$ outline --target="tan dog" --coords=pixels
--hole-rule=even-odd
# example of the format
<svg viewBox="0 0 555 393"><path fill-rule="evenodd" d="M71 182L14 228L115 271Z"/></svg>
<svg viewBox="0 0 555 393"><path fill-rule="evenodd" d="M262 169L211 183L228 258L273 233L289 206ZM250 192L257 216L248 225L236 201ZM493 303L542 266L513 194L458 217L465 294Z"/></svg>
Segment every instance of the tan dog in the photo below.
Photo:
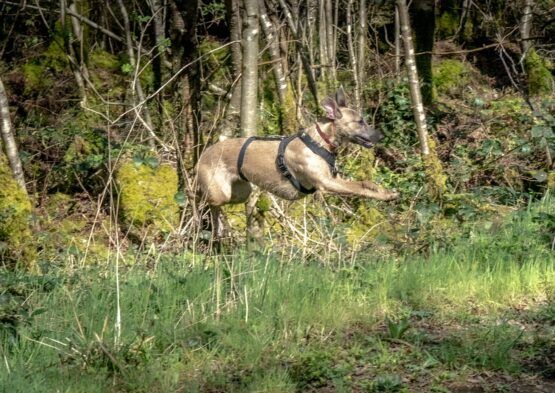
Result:
<svg viewBox="0 0 555 393"><path fill-rule="evenodd" d="M200 157L197 166L197 178L200 194L211 207L213 231L216 238L221 236L220 207L225 204L246 202L252 190L251 182L261 189L288 200L300 199L313 192L318 191L348 196L356 196L388 201L398 199L398 193L385 190L369 181L350 181L340 178L335 172L335 151L338 146L351 142L369 148L383 137L380 132L367 124L358 112L346 107L343 89L339 89L334 97L330 96L323 100L321 104L326 113L326 117L318 120L314 125L295 136L287 138L288 143L283 149L280 147L281 139L266 140L262 139L235 138L221 141L207 148ZM275 160L281 153L283 165Z"/></svg>

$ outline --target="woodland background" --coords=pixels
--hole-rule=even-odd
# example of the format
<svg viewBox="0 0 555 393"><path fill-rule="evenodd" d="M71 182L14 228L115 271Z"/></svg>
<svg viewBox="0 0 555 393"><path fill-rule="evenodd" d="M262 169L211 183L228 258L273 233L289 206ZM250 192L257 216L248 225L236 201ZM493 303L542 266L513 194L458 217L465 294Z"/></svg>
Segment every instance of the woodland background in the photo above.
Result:
<svg viewBox="0 0 555 393"><path fill-rule="evenodd" d="M120 0L0 1L0 105L2 124L0 159L0 352L2 359L0 386L8 391L540 391L552 391L554 386L555 316L555 208L550 196L555 184L553 166L555 111L553 68L555 3L551 0L417 0L407 1L337 0ZM401 200L389 203L317 195L292 203L259 194L253 213L263 224L264 243L254 250L246 247L244 206L226 206L229 235L220 253L212 253L205 209L194 201L194 166L203 149L220 138L244 135L289 135L317 119L321 99L341 86L348 92L349 102L386 136L375 149L345 148L338 163L343 177L372 180L401 193Z"/></svg>

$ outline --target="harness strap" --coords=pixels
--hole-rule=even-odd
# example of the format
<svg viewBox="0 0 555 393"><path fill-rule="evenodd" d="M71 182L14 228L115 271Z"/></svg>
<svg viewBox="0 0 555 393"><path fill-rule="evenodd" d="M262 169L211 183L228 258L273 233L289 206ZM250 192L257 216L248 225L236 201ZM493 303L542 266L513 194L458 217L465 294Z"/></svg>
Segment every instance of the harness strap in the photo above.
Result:
<svg viewBox="0 0 555 393"><path fill-rule="evenodd" d="M247 148L254 140L267 140L280 141L278 152L276 159L276 165L281 174L290 181L293 186L300 192L306 194L311 194L316 192L316 188L307 189L297 180L289 170L285 162L285 151L289 143L296 138L299 137L308 148L314 153L324 159L329 166L333 176L337 175L337 169L335 165L336 156L318 144L302 129L298 134L287 137L279 136L251 136L245 141L240 150L237 162L237 170L240 177L245 181L249 181L245 176L242 170L244 160Z"/></svg>
<svg viewBox="0 0 555 393"><path fill-rule="evenodd" d="M298 134L299 137L312 152L319 156L323 158L329 166L333 176L337 176L337 169L335 164L336 162L336 154L332 153L315 142L313 138L303 130Z"/></svg>
<svg viewBox="0 0 555 393"><path fill-rule="evenodd" d="M294 139L298 137L298 135L292 135L292 136L282 139L279 146L278 150L278 154L276 158L276 163L277 167L283 176L288 179L295 188L302 193L307 194L312 194L316 192L316 188L308 189L303 186L291 173L286 165L284 156L287 145Z"/></svg>

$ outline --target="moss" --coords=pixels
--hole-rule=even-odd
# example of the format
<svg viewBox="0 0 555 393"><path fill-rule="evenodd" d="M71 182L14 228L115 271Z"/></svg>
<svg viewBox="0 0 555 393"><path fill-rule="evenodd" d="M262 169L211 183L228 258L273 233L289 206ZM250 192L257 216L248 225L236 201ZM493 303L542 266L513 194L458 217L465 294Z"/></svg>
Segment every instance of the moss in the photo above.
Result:
<svg viewBox="0 0 555 393"><path fill-rule="evenodd" d="M162 232L167 233L177 227L179 220L179 207L174 198L178 190L178 178L176 170L171 166L164 164L154 168L149 165L126 162L117 170L116 179L120 193L120 212L124 223L128 228L139 230L135 234L141 238Z"/></svg>
<svg viewBox="0 0 555 393"><path fill-rule="evenodd" d="M356 155L349 156L345 161L340 163L339 166L346 175L356 180L362 180L371 179L375 172L374 164L375 160L374 149L360 149Z"/></svg>
<svg viewBox="0 0 555 393"><path fill-rule="evenodd" d="M440 199L446 190L446 185L447 177L444 172L442 164L437 155L436 143L433 138L429 137L428 139L429 153L424 160L425 171L428 185L428 191L432 199Z"/></svg>
<svg viewBox="0 0 555 393"><path fill-rule="evenodd" d="M374 238L377 234L383 231L382 224L386 224L387 221L384 215L374 207L369 207L365 205L360 205L357 209L354 215L355 219L351 223L346 232L346 236L348 243L355 246L361 242L370 238Z"/></svg>
<svg viewBox="0 0 555 393"><path fill-rule="evenodd" d="M453 13L445 12L437 18L437 28L438 34L442 37L447 37L455 35L458 29L459 25L459 17Z"/></svg>
<svg viewBox="0 0 555 393"><path fill-rule="evenodd" d="M469 83L470 71L468 67L461 61L452 59L447 59L438 63L435 67L434 74L433 73L434 85L438 94L454 94L460 91Z"/></svg>
<svg viewBox="0 0 555 393"><path fill-rule="evenodd" d="M47 49L41 56L42 57L41 61L43 65L50 68L56 72L60 72L69 66L69 63L67 55L64 49L61 45L61 38L55 38L49 45Z"/></svg>
<svg viewBox="0 0 555 393"><path fill-rule="evenodd" d="M0 264L6 266L20 267L34 272L37 268L36 263L36 248L30 226L30 222L32 215L32 208L29 198L19 185L13 178L11 172L4 154L0 151L0 199Z"/></svg>
<svg viewBox="0 0 555 393"><path fill-rule="evenodd" d="M261 193L258 198L256 204L257 209L261 212L266 212L270 210L271 204L272 203L270 198L269 197L266 193Z"/></svg>
<svg viewBox="0 0 555 393"><path fill-rule="evenodd" d="M95 67L104 69L116 72L120 70L121 64L120 60L114 55L106 51L99 49L94 50L89 56L89 62L91 67Z"/></svg>
<svg viewBox="0 0 555 393"><path fill-rule="evenodd" d="M297 117L296 112L297 109L292 87L290 85L285 94L284 104L282 110L281 117L282 115L282 124L283 130L285 134L292 134L298 131L299 125L297 121Z"/></svg>
<svg viewBox="0 0 555 393"><path fill-rule="evenodd" d="M554 91L554 81L551 72L553 67L550 61L538 55L536 51L532 49L525 58L525 68L528 79L528 91L530 95L536 95L549 94Z"/></svg>
<svg viewBox="0 0 555 393"><path fill-rule="evenodd" d="M48 198L47 202L44 207L46 213L49 220L54 220L66 216L72 205L72 199L70 195L58 192Z"/></svg>
<svg viewBox="0 0 555 393"><path fill-rule="evenodd" d="M233 231L237 231L237 233L244 234L247 227L246 221L245 204L229 204L222 206L222 211L226 218L227 224Z"/></svg>
<svg viewBox="0 0 555 393"><path fill-rule="evenodd" d="M548 173L547 182L547 186L550 192L555 192L555 171L551 171Z"/></svg>
<svg viewBox="0 0 555 393"><path fill-rule="evenodd" d="M49 84L49 79L46 74L46 70L44 66L40 64L32 62L28 62L22 67L25 85L25 92L27 93L31 92L35 90L39 90L43 88Z"/></svg>
<svg viewBox="0 0 555 393"><path fill-rule="evenodd" d="M110 236L105 230L112 226L107 219L94 225L96 212L82 205L70 195L62 193L56 193L47 197L42 207L44 213L39 216L41 231L37 233L38 242L41 248L41 258L50 261L60 261L65 264L77 261L88 263L106 263L110 255Z"/></svg>

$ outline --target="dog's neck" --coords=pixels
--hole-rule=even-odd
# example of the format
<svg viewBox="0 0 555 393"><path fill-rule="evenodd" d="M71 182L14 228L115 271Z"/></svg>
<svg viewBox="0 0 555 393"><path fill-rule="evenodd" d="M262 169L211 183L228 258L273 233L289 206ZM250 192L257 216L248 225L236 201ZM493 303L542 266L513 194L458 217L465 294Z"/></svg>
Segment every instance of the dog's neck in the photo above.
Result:
<svg viewBox="0 0 555 393"><path fill-rule="evenodd" d="M338 146L336 142L335 130L335 126L334 122L326 119L317 121L314 125L307 130L307 131L312 138L323 147L333 153L337 148Z"/></svg>

